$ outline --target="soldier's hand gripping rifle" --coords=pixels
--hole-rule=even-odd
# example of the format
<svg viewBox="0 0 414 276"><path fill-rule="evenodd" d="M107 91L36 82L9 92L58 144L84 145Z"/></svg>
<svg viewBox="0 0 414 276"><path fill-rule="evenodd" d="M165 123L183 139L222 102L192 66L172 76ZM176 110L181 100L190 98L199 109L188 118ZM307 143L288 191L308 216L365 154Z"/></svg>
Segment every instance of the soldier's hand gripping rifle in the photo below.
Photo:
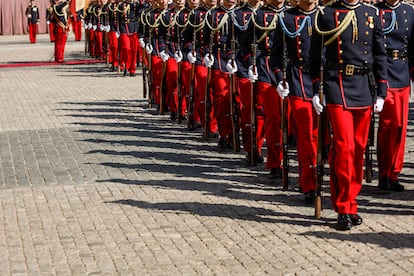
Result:
<svg viewBox="0 0 414 276"><path fill-rule="evenodd" d="M287 115L288 109L288 101L287 97L282 99L281 108L281 118L282 140L282 159L283 163L282 178L282 189L287 191L288 187L288 175L289 171L288 154L288 113ZM283 32L283 66L282 70L283 78L282 77L283 86L286 90L287 87L286 74L287 63L287 59L286 38Z"/></svg>
<svg viewBox="0 0 414 276"><path fill-rule="evenodd" d="M235 73L231 73L230 76L230 113L232 124L232 136L233 152L240 152L240 131L238 115L237 108L237 103L235 99L237 92L237 82ZM235 51L236 53L235 36L235 31L234 24L232 24L232 28L231 47L232 55L231 59L233 63L233 67L235 67L236 58Z"/></svg>
<svg viewBox="0 0 414 276"><path fill-rule="evenodd" d="M371 114L371 118L369 132L368 141L365 150L365 180L368 184L372 182L373 170L373 157L375 134L375 116L374 109L376 97L376 90L377 88L374 74L373 74L371 66L369 66L368 75L369 82L371 90L372 97L373 103Z"/></svg>
<svg viewBox="0 0 414 276"><path fill-rule="evenodd" d="M321 218L322 202L322 189L324 169L324 148L325 140L324 142L325 135L325 131L324 127L326 122L326 112L322 111L318 116L317 122L318 132L317 155L316 181L315 194L315 218ZM322 105L324 98L324 69L323 60L324 62L323 53L324 50L323 43L324 40L322 35L322 37L320 68L320 73L319 96L320 102Z"/></svg>

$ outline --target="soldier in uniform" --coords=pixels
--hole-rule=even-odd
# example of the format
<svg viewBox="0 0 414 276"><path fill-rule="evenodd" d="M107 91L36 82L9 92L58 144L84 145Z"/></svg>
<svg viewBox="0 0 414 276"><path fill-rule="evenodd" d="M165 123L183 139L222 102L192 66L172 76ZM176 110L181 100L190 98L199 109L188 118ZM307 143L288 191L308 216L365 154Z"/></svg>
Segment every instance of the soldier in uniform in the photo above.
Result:
<svg viewBox="0 0 414 276"><path fill-rule="evenodd" d="M384 43L384 36L378 11L375 7L363 3L358 0L340 0L324 7L315 14L315 26L316 33L312 37L310 59L309 64L314 86L314 95L312 100L315 110L319 114L323 111L325 102L333 134L330 152L330 176L331 198L334 209L338 214L337 225L337 230L350 230L353 225L358 225L362 223L362 219L358 214L357 197L361 189L363 176L364 150L367 144L372 107L377 112L381 112L386 94L387 84L387 58ZM319 94L319 81L323 81L323 94ZM322 73L318 74L322 60L324 65ZM371 94L371 89L377 95L374 100Z"/></svg>
<svg viewBox="0 0 414 276"><path fill-rule="evenodd" d="M291 107L291 112L296 128L297 151L299 167L299 186L305 195L305 202L309 204L313 203L315 198L316 178L317 134L318 136L317 121L316 114L312 106L313 89L311 77L309 73L309 57L311 45L311 37L314 31L313 27L317 4L317 0L301 0L298 6L286 10L280 14L279 19L276 37L278 37L274 44L273 60L276 68L285 69L288 86L289 100ZM276 75L278 84L283 80L283 75L280 69ZM287 96L283 92L283 82L278 90L281 97ZM284 58L290 60L286 68L284 68L287 62ZM286 51L287 57L283 57Z"/></svg>
<svg viewBox="0 0 414 276"><path fill-rule="evenodd" d="M184 54L189 62L195 65L195 100L194 116L199 119L201 124L207 128L206 135L216 135L217 131L217 121L214 115L214 108L212 104L213 99L212 96L211 82L207 83L211 78L207 75L211 76L211 69L208 69L202 64L204 47L203 43L204 39L204 29L206 16L209 10L215 8L217 5L217 0L207 0L201 5L198 0L189 0L188 5L193 11L189 16L187 30L184 36ZM209 118L206 118L206 113L208 114Z"/></svg>
<svg viewBox="0 0 414 276"><path fill-rule="evenodd" d="M383 190L400 191L404 191L404 186L398 182L398 176L403 168L405 145L407 131L410 89L410 71L412 75L414 71L414 13L413 6L398 0L385 0L377 4L377 7L380 11L380 16L385 37L385 45L387 54L388 82L389 84L383 110L380 115L377 144L378 148L377 152L379 173L379 188Z"/></svg>
<svg viewBox="0 0 414 276"><path fill-rule="evenodd" d="M55 3L53 7L54 16L54 20L55 28L54 26L55 32L55 49L54 54L55 58L55 62L62 63L64 62L64 52L67 39L67 34L69 29L68 20L68 12L70 0L55 0Z"/></svg>
<svg viewBox="0 0 414 276"><path fill-rule="evenodd" d="M30 2L27 8L25 13L28 19L28 26L30 43L36 43L37 27L40 21L39 13L39 9L34 0L30 0Z"/></svg>
<svg viewBox="0 0 414 276"><path fill-rule="evenodd" d="M176 14L184 8L185 0L175 0L172 7L166 10L161 17L160 21L159 42L160 56L164 64L162 65L164 69L164 76L160 76L165 78L164 82L166 95L161 95L165 97L165 103L168 107L171 113L169 118L174 122L177 118L178 96L178 68L180 60L173 58L176 55L178 39L178 29L175 24ZM182 113L181 116L185 113Z"/></svg>
<svg viewBox="0 0 414 276"><path fill-rule="evenodd" d="M140 7L138 2L131 2L131 0L126 0L119 3L118 8L118 18L120 35L119 39L120 51L121 67L123 66L124 72L124 76L126 76L128 72L131 77L135 76L137 63L138 39L138 19Z"/></svg>
<svg viewBox="0 0 414 276"><path fill-rule="evenodd" d="M109 70L113 71L118 70L119 65L119 61L118 54L119 56L118 43L118 39L120 35L119 31L118 20L118 15L117 17L118 10L117 8L118 4L118 0L110 0L112 1L108 2L107 9L108 13L107 15L109 27L109 61L111 64L111 69Z"/></svg>
<svg viewBox="0 0 414 276"><path fill-rule="evenodd" d="M233 147L230 137L232 130L232 119L230 116L230 87L229 74L238 71L230 60L229 52L230 48L229 39L230 30L232 25L230 14L236 6L235 0L223 0L223 4L211 10L210 14L206 17L206 25L204 31L204 41L206 52L204 58L204 63L206 67L212 67L213 102L215 115L217 119L219 136L220 136L218 146L219 150ZM212 52L210 56L210 35L214 36L211 50Z"/></svg>
<svg viewBox="0 0 414 276"><path fill-rule="evenodd" d="M95 38L96 26L93 25L93 18L94 16L93 11L95 8L96 4L96 0L92 0L89 5L85 12L86 13L84 18L85 30L87 33L86 39L88 39L88 48L87 50L90 55L90 56L94 57L95 55Z"/></svg>
<svg viewBox="0 0 414 276"><path fill-rule="evenodd" d="M264 129L267 147L267 153L266 168L271 171L269 175L271 179L281 178L282 149L281 146L282 139L280 107L281 103L280 97L277 95L276 86L277 85L271 60L271 52L274 44L279 38L274 35L278 20L278 14L285 9L284 0L268 0L267 4L257 10L256 14L252 19L252 28L249 29L249 36L254 40L247 40L248 45L240 48L249 50L243 59L248 62L248 74L250 81L256 83L256 114L258 115L257 124L258 134L257 139L258 143L262 138L260 121L264 119ZM256 70L251 66L253 54L250 44L257 45L256 58Z"/></svg>
<svg viewBox="0 0 414 276"><path fill-rule="evenodd" d="M232 24L234 24L234 37L230 37L230 39L235 39L240 49L236 54L237 70L238 92L240 96L240 111L243 148L246 153L246 164L252 164L251 158L257 158L256 163L263 163L263 158L261 154L261 149L264 142L264 116L262 102L257 98L253 104L251 101L251 93L255 93L254 97L258 94L256 89L252 89L252 85L248 73L248 69L251 64L245 61L247 57L251 56L251 47L252 43L256 43L252 39L255 33L247 30L254 28L253 22L251 17L261 5L261 1L257 0L249 0L240 7L235 10L232 14ZM256 124L256 128L252 131L251 112L252 105L254 105L256 110L256 116L255 120ZM250 132L254 131L256 137L252 142ZM254 154L251 153L253 146L255 151Z"/></svg>
<svg viewBox="0 0 414 276"><path fill-rule="evenodd" d="M81 41L82 37L82 19L83 11L82 9L78 11L75 11L75 14L71 14L71 21L72 29L74 33L75 39L75 41Z"/></svg>
<svg viewBox="0 0 414 276"><path fill-rule="evenodd" d="M53 23L53 8L54 0L51 0L49 5L46 10L46 22L48 26L49 35L50 39L50 42L54 42L55 41L54 26L55 26Z"/></svg>

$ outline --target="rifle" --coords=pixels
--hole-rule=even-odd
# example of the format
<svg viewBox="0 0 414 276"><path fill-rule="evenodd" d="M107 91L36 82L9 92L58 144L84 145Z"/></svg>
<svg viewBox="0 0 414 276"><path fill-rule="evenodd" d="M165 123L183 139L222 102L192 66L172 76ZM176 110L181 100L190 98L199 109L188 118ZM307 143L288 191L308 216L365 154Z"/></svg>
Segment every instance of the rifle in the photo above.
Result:
<svg viewBox="0 0 414 276"><path fill-rule="evenodd" d="M166 62L162 62L161 80L160 83L160 102L159 113L160 115L164 115L165 111L164 112L165 106L164 100L165 98L165 90L166 86L165 84L166 66Z"/></svg>
<svg viewBox="0 0 414 276"><path fill-rule="evenodd" d="M373 68L369 67L368 77L371 89L371 92L373 100L373 105L371 113L371 118L367 145L365 149L365 180L368 184L372 182L373 170L373 152L375 136L375 117L374 108L376 96L376 89L377 89L374 75L371 69Z"/></svg>
<svg viewBox="0 0 414 276"><path fill-rule="evenodd" d="M152 82L153 78L152 67L152 60L151 53L147 54L146 49L144 49L147 57L148 63L147 73L148 75L147 80L148 78L148 87L149 91L148 96L148 107L150 108L152 107L153 97L155 92L153 90ZM152 29L149 25L148 27L149 34L148 36L148 40L151 45L152 42Z"/></svg>
<svg viewBox="0 0 414 276"><path fill-rule="evenodd" d="M192 63L191 67L190 78L189 102L188 114L187 129L189 130L193 130L195 129L194 110L194 98L195 78L195 63ZM195 28L193 28L193 34L192 47L193 55L196 56L195 45L195 41L196 37Z"/></svg>
<svg viewBox="0 0 414 276"><path fill-rule="evenodd" d="M210 131L210 122L211 103L210 94L211 80L212 70L209 66L208 70L206 83L204 105L205 103L204 110L205 114L204 125L204 131L203 136L204 138L208 138ZM215 32L211 31L209 41L209 53L211 59L212 52L213 42Z"/></svg>
<svg viewBox="0 0 414 276"><path fill-rule="evenodd" d="M180 125L182 122L182 115L181 117L182 111L182 70L181 66L182 62L181 62L177 64L178 68L177 79L177 95L178 99L177 114L177 121ZM178 37L177 50L175 50L179 53L181 50L181 44L180 46L181 39L181 33L178 29L177 35Z"/></svg>
<svg viewBox="0 0 414 276"><path fill-rule="evenodd" d="M255 89L256 87L254 82L251 82L250 99L251 107L250 111L251 127L250 136L251 148L251 152L250 156L251 158L250 162L252 166L256 166L257 164L257 155L258 153L256 137L256 112ZM252 44L252 66L253 72L256 72L257 68L256 59L257 50L257 46L256 41ZM254 34L254 39L255 39L255 35Z"/></svg>
<svg viewBox="0 0 414 276"><path fill-rule="evenodd" d="M287 191L288 187L288 174L289 170L288 159L288 121L287 116L288 104L288 100L286 96L282 101L281 108L281 118L282 140L282 158L283 162L282 179L282 189ZM287 88L286 75L287 60L287 56L286 41L285 34L283 34L283 71L282 69L283 77L282 81L284 88Z"/></svg>
<svg viewBox="0 0 414 276"><path fill-rule="evenodd" d="M324 128L323 128L326 118L325 112L322 112L318 117L317 125L318 129L317 157L316 183L315 192L315 218L321 218L322 202L322 190L324 167L324 136L325 138ZM320 102L323 103L324 91L324 80L323 49L324 51L323 42L323 35L322 38L320 67L320 75L319 94Z"/></svg>
<svg viewBox="0 0 414 276"><path fill-rule="evenodd" d="M230 114L232 122L232 137L233 151L235 152L239 152L240 150L240 140L239 127L237 109L237 104L234 98L237 92L237 87L236 78L235 74L230 74L229 79L230 77ZM236 48L235 47L235 43L234 24L232 24L232 30L231 47L232 55L231 59L234 66L236 56L235 55Z"/></svg>
<svg viewBox="0 0 414 276"><path fill-rule="evenodd" d="M143 98L147 98L148 90L148 85L147 66L147 55L144 53L142 57L143 58L142 63L142 68L143 86ZM142 50L145 51L145 49Z"/></svg>

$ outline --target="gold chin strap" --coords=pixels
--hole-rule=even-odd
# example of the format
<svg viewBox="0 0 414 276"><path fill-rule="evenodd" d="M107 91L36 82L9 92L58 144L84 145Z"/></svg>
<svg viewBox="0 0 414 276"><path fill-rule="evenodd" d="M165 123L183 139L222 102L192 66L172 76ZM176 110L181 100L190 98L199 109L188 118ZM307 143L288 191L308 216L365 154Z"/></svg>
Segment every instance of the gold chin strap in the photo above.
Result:
<svg viewBox="0 0 414 276"><path fill-rule="evenodd" d="M319 29L318 22L319 13L321 12L319 9L315 16L315 30L320 34L324 36L327 36L332 35L324 44L325 46L330 44L339 36L340 36L351 23L352 21L353 29L353 39L352 43L354 43L356 39L357 41L358 39L358 34L357 19L354 10L350 10L344 18L342 22L336 27L330 30L326 31L322 31Z"/></svg>

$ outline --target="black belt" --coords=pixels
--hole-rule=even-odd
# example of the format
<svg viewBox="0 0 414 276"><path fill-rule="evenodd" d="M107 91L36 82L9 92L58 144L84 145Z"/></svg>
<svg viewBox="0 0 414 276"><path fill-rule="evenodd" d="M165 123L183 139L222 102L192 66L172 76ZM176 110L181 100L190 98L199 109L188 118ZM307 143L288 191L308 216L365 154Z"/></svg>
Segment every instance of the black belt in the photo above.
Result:
<svg viewBox="0 0 414 276"><path fill-rule="evenodd" d="M334 65L333 66L328 63L327 65L327 69L330 70L339 70L341 74L342 73L348 76L359 75L364 75L368 73L368 67L361 67L354 65L350 64L346 64Z"/></svg>
<svg viewBox="0 0 414 276"><path fill-rule="evenodd" d="M392 58L392 60L405 59L407 58L407 53L406 51L402 51L398 50L387 49L387 56Z"/></svg>

